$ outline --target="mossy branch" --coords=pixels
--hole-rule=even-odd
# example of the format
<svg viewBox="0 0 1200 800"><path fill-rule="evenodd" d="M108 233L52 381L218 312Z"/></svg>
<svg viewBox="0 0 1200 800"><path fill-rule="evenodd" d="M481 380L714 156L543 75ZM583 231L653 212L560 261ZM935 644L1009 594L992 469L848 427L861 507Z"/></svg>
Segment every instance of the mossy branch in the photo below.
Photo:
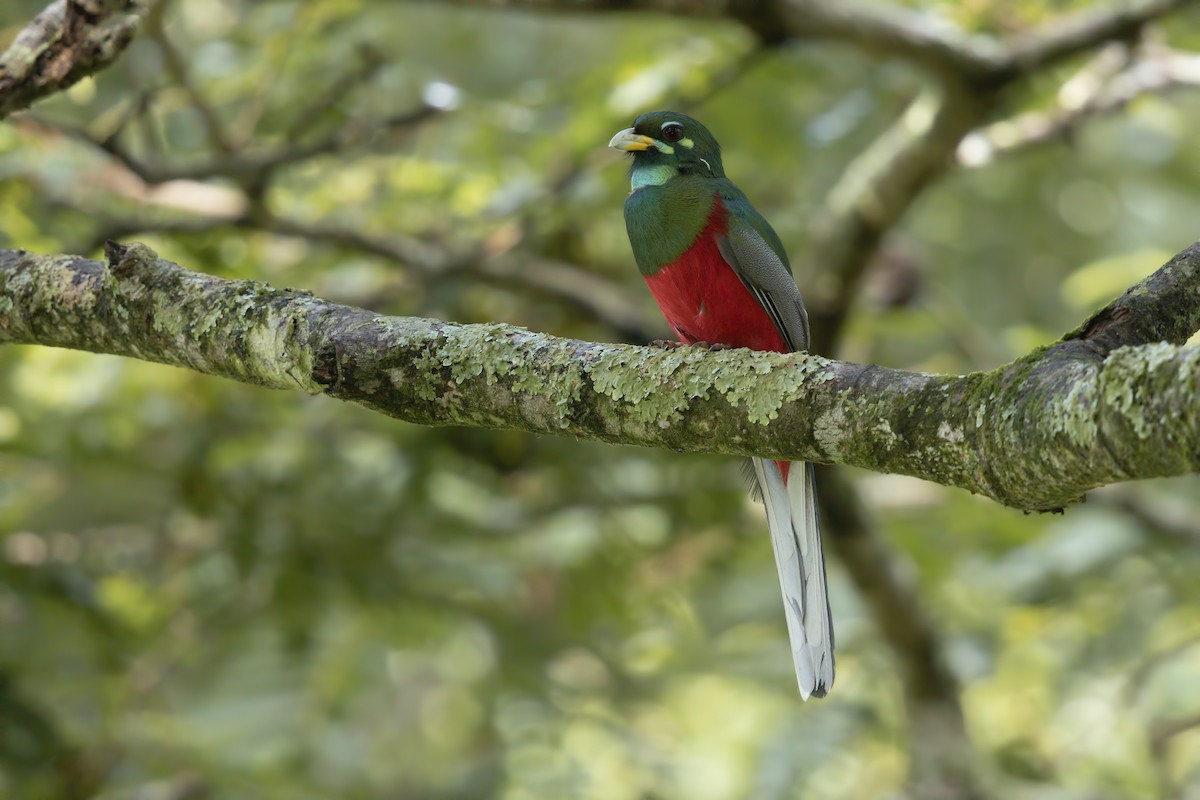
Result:
<svg viewBox="0 0 1200 800"><path fill-rule="evenodd" d="M121 15L117 13L132 6L129 0L55 0L20 32L6 51L0 54L0 119L25 108L41 98L68 88L80 80L102 69L116 59L133 38L138 20L137 13Z"/></svg>
<svg viewBox="0 0 1200 800"><path fill-rule="evenodd" d="M1200 245L1190 248L1058 342L997 370L960 376L927 375L829 360L810 355L658 349L568 340L505 325L462 325L427 319L389 317L252 281L232 281L185 270L140 245L109 245L107 262L0 249L0 343L32 343L122 355L184 367L267 387L327 394L418 424L509 428L669 449L843 463L876 471L907 474L976 492L1029 511L1060 508L1091 488L1122 480L1184 474L1200 470L1200 349L1178 347L1200 324Z"/></svg>

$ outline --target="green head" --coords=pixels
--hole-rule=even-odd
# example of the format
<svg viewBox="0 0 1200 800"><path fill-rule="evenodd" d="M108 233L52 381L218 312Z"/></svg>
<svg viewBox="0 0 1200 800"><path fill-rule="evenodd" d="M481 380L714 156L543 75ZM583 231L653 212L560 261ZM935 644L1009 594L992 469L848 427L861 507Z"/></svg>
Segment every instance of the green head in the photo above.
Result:
<svg viewBox="0 0 1200 800"><path fill-rule="evenodd" d="M710 178L724 178L719 145L710 132L698 121L679 112L660 111L642 114L634 122L633 127L618 132L609 143L609 147L628 152L633 156L632 186L635 190L647 185L660 185L679 175L694 175Z"/></svg>

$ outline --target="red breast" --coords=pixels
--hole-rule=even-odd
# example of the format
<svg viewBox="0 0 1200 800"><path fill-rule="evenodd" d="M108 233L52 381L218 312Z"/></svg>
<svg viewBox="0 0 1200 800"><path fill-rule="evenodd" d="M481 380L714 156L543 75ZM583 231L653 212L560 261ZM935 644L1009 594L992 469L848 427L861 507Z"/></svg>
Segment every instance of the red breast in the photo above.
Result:
<svg viewBox="0 0 1200 800"><path fill-rule="evenodd" d="M788 352L788 348L770 316L746 287L719 251L716 237L727 232L727 212L718 194L710 218L697 239L677 260L644 279L667 321L681 341L686 343L705 342L767 351ZM786 482L789 463L778 462Z"/></svg>
<svg viewBox="0 0 1200 800"><path fill-rule="evenodd" d="M701 341L760 350L788 352L783 338L768 314L719 252L716 236L727 232L727 211L717 194L711 215L696 241L675 261L644 280L668 322L682 341L689 343Z"/></svg>

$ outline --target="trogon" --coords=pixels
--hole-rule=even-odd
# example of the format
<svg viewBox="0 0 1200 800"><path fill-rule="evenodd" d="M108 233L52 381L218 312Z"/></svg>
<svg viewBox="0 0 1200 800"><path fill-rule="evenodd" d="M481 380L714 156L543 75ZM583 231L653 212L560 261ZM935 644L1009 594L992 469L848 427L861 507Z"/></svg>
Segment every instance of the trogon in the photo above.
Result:
<svg viewBox="0 0 1200 800"><path fill-rule="evenodd" d="M650 291L680 343L785 352L808 349L810 339L807 314L780 238L738 187L725 177L719 144L701 123L680 113L666 111L645 113L611 139L609 146L632 155L631 192L624 205L624 216L635 260ZM803 698L825 696L834 681L834 642L812 468L808 463L752 459L753 479L764 503L779 576L798 685Z"/></svg>

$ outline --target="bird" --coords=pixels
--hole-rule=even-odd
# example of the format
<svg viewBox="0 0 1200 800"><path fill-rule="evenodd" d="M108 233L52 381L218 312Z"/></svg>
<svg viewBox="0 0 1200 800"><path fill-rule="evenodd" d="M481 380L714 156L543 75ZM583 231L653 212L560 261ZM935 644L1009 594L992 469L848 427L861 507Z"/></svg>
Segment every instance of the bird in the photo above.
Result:
<svg viewBox="0 0 1200 800"><path fill-rule="evenodd" d="M678 340L669 344L782 352L807 351L810 341L808 316L784 248L776 232L724 172L720 145L699 121L676 111L656 111L639 115L632 126L615 133L608 146L631 155L630 192L624 204L624 218L634 258L645 283ZM753 458L750 474L755 496L763 500L778 573L796 676L802 699L826 696L834 681L834 641L812 464L800 461L792 462Z"/></svg>

